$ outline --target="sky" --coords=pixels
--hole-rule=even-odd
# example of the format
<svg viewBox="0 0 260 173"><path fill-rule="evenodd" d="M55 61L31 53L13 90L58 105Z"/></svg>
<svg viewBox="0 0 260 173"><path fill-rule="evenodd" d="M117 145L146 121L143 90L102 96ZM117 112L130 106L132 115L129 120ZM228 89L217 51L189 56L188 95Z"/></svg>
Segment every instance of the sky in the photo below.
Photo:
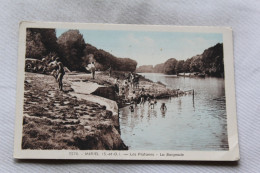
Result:
<svg viewBox="0 0 260 173"><path fill-rule="evenodd" d="M102 49L112 54L117 57L134 59L138 62L138 66L143 65L155 65L161 63L163 63L170 58L174 58L178 60L185 60L199 54L202 54L204 50L217 44L223 42L222 38L222 34L218 33L211 33L177 32L144 31L124 31L102 30L79 30L82 35L83 35L85 42L90 44L94 46L99 49ZM56 29L56 33L57 37L58 37L69 29Z"/></svg>

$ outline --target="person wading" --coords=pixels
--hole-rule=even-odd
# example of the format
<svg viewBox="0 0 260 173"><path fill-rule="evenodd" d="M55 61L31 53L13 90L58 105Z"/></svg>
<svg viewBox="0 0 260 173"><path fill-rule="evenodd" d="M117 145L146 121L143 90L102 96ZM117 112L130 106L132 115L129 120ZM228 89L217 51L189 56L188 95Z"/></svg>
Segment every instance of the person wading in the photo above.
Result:
<svg viewBox="0 0 260 173"><path fill-rule="evenodd" d="M57 57L57 63L58 61L57 66L58 64L57 77L57 83L58 81L60 91L63 91L63 82L62 84L63 77L65 74L64 66L63 65Z"/></svg>
<svg viewBox="0 0 260 173"><path fill-rule="evenodd" d="M145 100L145 91L143 87L139 93L141 99L140 104L140 105L143 104L144 106Z"/></svg>
<svg viewBox="0 0 260 173"><path fill-rule="evenodd" d="M149 104L149 107L152 109L154 109L154 107L157 102L155 96L153 96L153 100L152 98Z"/></svg>
<svg viewBox="0 0 260 173"><path fill-rule="evenodd" d="M166 105L164 104L166 103L162 103L161 107L160 108L161 111L166 111L167 109Z"/></svg>

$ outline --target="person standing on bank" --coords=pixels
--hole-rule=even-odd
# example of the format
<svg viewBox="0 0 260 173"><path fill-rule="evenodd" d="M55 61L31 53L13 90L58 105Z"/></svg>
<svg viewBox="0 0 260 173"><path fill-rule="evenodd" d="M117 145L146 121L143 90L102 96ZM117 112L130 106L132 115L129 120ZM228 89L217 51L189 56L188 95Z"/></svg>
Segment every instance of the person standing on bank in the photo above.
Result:
<svg viewBox="0 0 260 173"><path fill-rule="evenodd" d="M129 89L128 80L127 79L123 81L122 87L124 88L124 92L125 98L127 101L129 93Z"/></svg>
<svg viewBox="0 0 260 173"><path fill-rule="evenodd" d="M112 73L112 67L110 65L109 70L109 77L111 77Z"/></svg>
<svg viewBox="0 0 260 173"><path fill-rule="evenodd" d="M116 77L114 84L115 90L118 95L119 95L119 77Z"/></svg>
<svg viewBox="0 0 260 173"><path fill-rule="evenodd" d="M96 71L94 61L90 64L89 68L90 66L90 70L92 74L92 79L95 79L95 69Z"/></svg>
<svg viewBox="0 0 260 173"><path fill-rule="evenodd" d="M51 61L48 65L48 68L52 71L51 74L56 80L57 82L58 72L57 74L58 67L57 62L58 64L57 59L59 59L59 57L55 58L54 55L51 59Z"/></svg>
<svg viewBox="0 0 260 173"><path fill-rule="evenodd" d="M62 84L63 77L65 74L64 66L63 65L60 61L58 57L57 59L57 64L58 68L57 73L57 83L58 81L60 91L63 91L63 82Z"/></svg>

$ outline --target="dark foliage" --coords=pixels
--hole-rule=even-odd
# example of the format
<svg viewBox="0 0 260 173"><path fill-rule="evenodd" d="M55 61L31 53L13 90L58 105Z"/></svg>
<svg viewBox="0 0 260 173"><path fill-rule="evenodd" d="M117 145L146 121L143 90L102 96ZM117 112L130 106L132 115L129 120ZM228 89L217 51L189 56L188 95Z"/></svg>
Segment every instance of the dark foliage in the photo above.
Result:
<svg viewBox="0 0 260 173"><path fill-rule="evenodd" d="M176 66L178 61L174 58L171 58L169 59L165 62L163 67L165 75L166 74L176 74Z"/></svg>
<svg viewBox="0 0 260 173"><path fill-rule="evenodd" d="M175 69L176 73L180 73L184 72L184 62L186 61L183 60L181 60L177 62Z"/></svg>
<svg viewBox="0 0 260 173"><path fill-rule="evenodd" d="M183 65L183 71L186 72L190 72L190 66L192 59L190 58L186 60Z"/></svg>
<svg viewBox="0 0 260 173"><path fill-rule="evenodd" d="M218 44L208 49L203 52L201 59L202 65L201 70L207 74L213 76L219 76L217 77L223 76L224 72L223 52L223 44Z"/></svg>
<svg viewBox="0 0 260 173"><path fill-rule="evenodd" d="M64 33L57 39L55 29L46 29L31 28L27 29L26 44L26 58L36 59L40 60L45 59L45 65L51 61L51 57L55 56L60 58L63 63L69 70L76 71L85 71L87 66L90 62L95 61L96 63L95 65L98 70L108 70L111 66L112 70L125 71L135 71L137 64L137 62L129 58L119 58L101 49L98 49L90 44L86 44L84 39L82 35L78 30L70 30ZM44 66L44 64L36 65L35 61L29 61L34 63L29 65L33 67L40 66ZM34 72L38 72L37 68Z"/></svg>
<svg viewBox="0 0 260 173"><path fill-rule="evenodd" d="M57 39L55 29L44 29L32 28L28 28L26 34L26 58L42 59L44 57L51 53L56 51L58 47L58 45L56 41Z"/></svg>
<svg viewBox="0 0 260 173"><path fill-rule="evenodd" d="M90 61L96 61L96 65L97 69L102 70L102 71L105 70L109 69L110 67L114 70L121 71L135 71L137 64L137 62L129 58L118 58L111 54L101 49L97 49L97 48L87 43L84 52L84 57L81 59L85 62L83 63L86 64L90 63Z"/></svg>
<svg viewBox="0 0 260 173"><path fill-rule="evenodd" d="M77 70L81 71L85 69L84 68L82 65L82 61L81 57L83 57L84 53L85 46L85 42L83 37L78 30L69 30L61 35L58 39L57 42L59 46L59 53L62 57L64 60L64 65L68 67L71 70Z"/></svg>
<svg viewBox="0 0 260 173"><path fill-rule="evenodd" d="M203 66L201 59L201 55L196 55L198 56L195 56L191 58L190 69L189 71L192 72L202 72Z"/></svg>
<svg viewBox="0 0 260 173"><path fill-rule="evenodd" d="M205 74L209 76L222 77L224 76L224 72L223 51L223 44L218 43L214 46L207 49L200 55L197 55L190 58L186 60L181 60L177 61L177 60L173 58L169 59L164 63L160 64L158 64L154 67L150 66L141 66L137 68L137 72L153 72L157 73L174 74L186 72L190 73L191 72L201 73Z"/></svg>

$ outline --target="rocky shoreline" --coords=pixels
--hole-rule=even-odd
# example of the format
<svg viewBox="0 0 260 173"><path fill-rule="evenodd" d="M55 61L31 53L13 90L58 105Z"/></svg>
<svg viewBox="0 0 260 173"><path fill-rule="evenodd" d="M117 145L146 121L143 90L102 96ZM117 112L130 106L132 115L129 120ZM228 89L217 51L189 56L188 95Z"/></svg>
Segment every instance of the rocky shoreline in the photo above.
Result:
<svg viewBox="0 0 260 173"><path fill-rule="evenodd" d="M124 78L121 72L116 72L110 77L103 72L96 74L96 79L91 79L90 75L82 73L67 73L64 77L64 92L59 91L56 81L53 76L34 73L26 73L25 78L24 105L23 128L22 149L52 149L59 150L63 149L82 150L127 150L128 148L121 139L120 132L119 118L118 109L127 105L122 98L115 94L114 84L115 77L119 77L120 82ZM162 98L178 96L185 93L178 90L171 90L161 83L155 83L141 77L138 91L142 88L148 93L154 96L158 99Z"/></svg>

